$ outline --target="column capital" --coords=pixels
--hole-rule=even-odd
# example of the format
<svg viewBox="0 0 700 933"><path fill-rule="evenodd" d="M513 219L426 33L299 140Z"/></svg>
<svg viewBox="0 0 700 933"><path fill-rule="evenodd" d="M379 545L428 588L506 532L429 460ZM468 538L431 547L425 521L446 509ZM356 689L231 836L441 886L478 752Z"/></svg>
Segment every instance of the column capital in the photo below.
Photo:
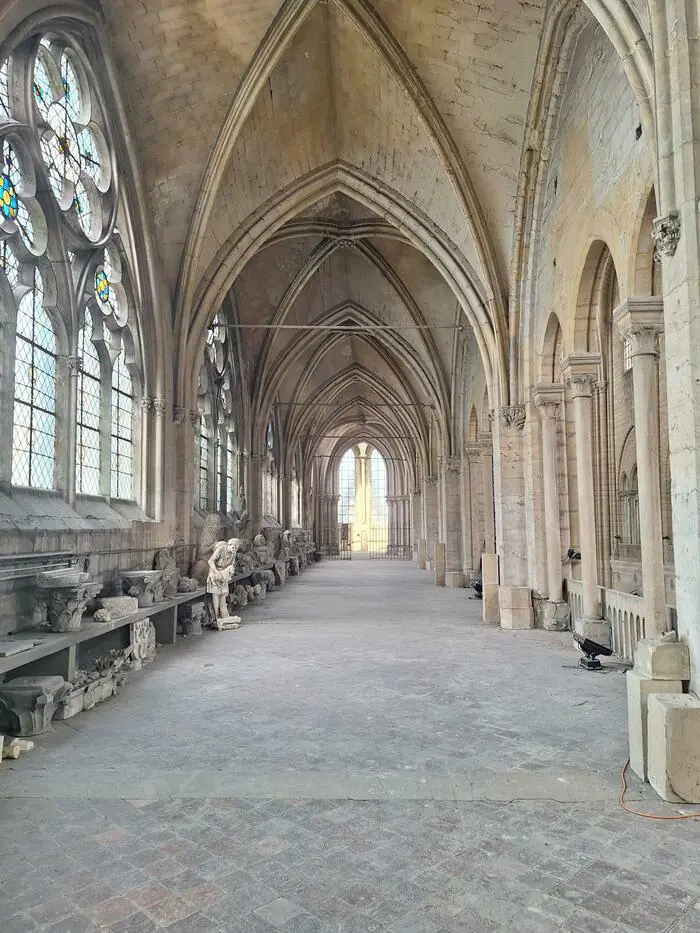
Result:
<svg viewBox="0 0 700 933"><path fill-rule="evenodd" d="M201 419L201 413L197 410L190 410L188 414L191 425L195 430L199 426Z"/></svg>
<svg viewBox="0 0 700 933"><path fill-rule="evenodd" d="M465 442L463 450L468 463L476 463L481 457L484 450L481 444L469 442Z"/></svg>
<svg viewBox="0 0 700 933"><path fill-rule="evenodd" d="M157 417L164 417L167 409L167 400L160 398L154 398L152 401L153 408L152 409Z"/></svg>
<svg viewBox="0 0 700 933"><path fill-rule="evenodd" d="M438 483L438 476L434 475L424 476L424 482L426 485L436 487Z"/></svg>
<svg viewBox="0 0 700 933"><path fill-rule="evenodd" d="M511 406L504 406L499 409L500 421L502 428L509 430L523 430L526 418L526 411L524 406L516 405Z"/></svg>
<svg viewBox="0 0 700 933"><path fill-rule="evenodd" d="M141 409L144 414L148 414L154 410L153 405L153 399L144 395L141 399Z"/></svg>
<svg viewBox="0 0 700 933"><path fill-rule="evenodd" d="M493 434L487 431L485 432L479 432L477 435L477 443L482 450L482 452L486 449L490 452L492 451L493 443Z"/></svg>
<svg viewBox="0 0 700 933"><path fill-rule="evenodd" d="M449 472L460 473L461 471L461 457L451 455L449 456L440 457L439 464L441 473L445 474Z"/></svg>
<svg viewBox="0 0 700 933"><path fill-rule="evenodd" d="M582 352L568 355L562 362L562 372L568 385L572 388L572 398L583 397L592 397L592 386L598 381L600 374L600 357L599 353Z"/></svg>
<svg viewBox="0 0 700 933"><path fill-rule="evenodd" d="M71 377L75 377L79 376L83 369L83 361L81 356L77 355L69 355L67 359L68 361L69 373Z"/></svg>
<svg viewBox="0 0 700 933"><path fill-rule="evenodd" d="M614 312L613 321L623 339L629 341L631 348L631 356L644 355L658 356L659 352L658 336L663 332L663 302L662 297L631 297L622 302Z"/></svg>
<svg viewBox="0 0 700 933"><path fill-rule="evenodd" d="M563 399L563 385L556 383L546 384L535 386L533 393L533 401L539 412L542 419L555 419L557 414L558 409Z"/></svg>
<svg viewBox="0 0 700 933"><path fill-rule="evenodd" d="M680 212L672 211L664 216L655 218L652 223L652 236L655 261L659 262L665 257L671 257L675 254L681 235L681 227Z"/></svg>
<svg viewBox="0 0 700 933"><path fill-rule="evenodd" d="M189 409L178 406L173 407L173 420L176 425L181 426L188 420L189 416Z"/></svg>

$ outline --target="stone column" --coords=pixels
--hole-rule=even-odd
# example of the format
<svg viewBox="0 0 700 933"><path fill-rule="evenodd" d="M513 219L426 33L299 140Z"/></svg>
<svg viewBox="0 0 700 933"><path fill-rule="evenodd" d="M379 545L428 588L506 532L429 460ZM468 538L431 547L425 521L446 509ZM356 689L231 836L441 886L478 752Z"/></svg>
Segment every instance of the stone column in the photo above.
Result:
<svg viewBox="0 0 700 933"><path fill-rule="evenodd" d="M494 495L493 470L493 438L490 432L485 432L478 435L478 441L482 473L483 522L484 528L484 553L495 553Z"/></svg>
<svg viewBox="0 0 700 933"><path fill-rule="evenodd" d="M434 546L438 538L438 491L437 487L438 481L438 476L425 476L424 479L423 493L425 518L425 534L427 545L427 561L430 562L434 560L435 555Z"/></svg>
<svg viewBox="0 0 700 933"><path fill-rule="evenodd" d="M192 533L191 522L194 500L195 476L195 451L193 419L190 415L199 415L181 407L175 407L173 411L174 432L175 502L174 513L176 517L178 533L187 544L196 544L191 538Z"/></svg>
<svg viewBox="0 0 700 933"><path fill-rule="evenodd" d="M525 503L523 457L523 432L526 416L525 406L506 406L499 409L499 416L495 423L494 451L497 457L495 473L496 485L496 531L500 581L499 592L499 604L500 624L502 628L533 628L534 620L531 591L528 582L528 566L525 519Z"/></svg>
<svg viewBox="0 0 700 933"><path fill-rule="evenodd" d="M568 356L563 364L563 372L570 388L574 408L579 524L583 597L583 617L576 625L576 633L604 646L610 646L610 626L601 619L600 603L598 592L598 577L594 488L594 464L592 388L598 377L600 358L598 354L582 353Z"/></svg>
<svg viewBox="0 0 700 933"><path fill-rule="evenodd" d="M164 521L164 474L165 420L167 406L166 399L156 398L153 401L153 435L151 448L153 452L153 470L152 474L153 490L152 506L153 510L153 516L156 521Z"/></svg>
<svg viewBox="0 0 700 933"><path fill-rule="evenodd" d="M600 577L602 583L606 588L612 585L611 558L611 542L612 538L611 523L612 506L611 502L610 461L610 440L608 436L608 410L607 381L601 380L594 384L593 389L598 429L599 446L597 462L598 474L599 515L600 521L598 529L599 541L598 552L601 558Z"/></svg>
<svg viewBox="0 0 700 933"><path fill-rule="evenodd" d="M568 619L568 608L562 597L562 551L557 462L558 432L558 414L563 395L563 386L556 384L538 386L534 393L534 401L540 414L542 443L542 472L543 476L548 605L543 609L544 617L544 628L549 629L561 629Z"/></svg>
<svg viewBox="0 0 700 933"><path fill-rule="evenodd" d="M635 428L639 498L640 533L643 591L646 621L645 638L666 632L666 608L663 551L661 505L658 373L659 335L663 329L663 304L661 298L628 298L615 312L614 321L622 338L630 342L633 375Z"/></svg>
<svg viewBox="0 0 700 933"><path fill-rule="evenodd" d="M282 501L280 510L281 522L284 529L290 529L292 522L292 485L293 481L291 475L283 474L280 477L280 485Z"/></svg>
<svg viewBox="0 0 700 933"><path fill-rule="evenodd" d="M149 464L151 460L149 448L151 416L153 412L153 399L149 397L141 397L141 406L140 431L138 448L139 456L137 462L139 466L138 478L135 474L133 479L138 482L138 489L133 491L137 494L141 507L148 514L150 510L149 493Z"/></svg>
<svg viewBox="0 0 700 933"><path fill-rule="evenodd" d="M457 456L448 456L441 458L440 464L443 489L445 546L445 586L452 588L464 587L464 575L462 571L461 538L461 499L460 494L461 472L461 458Z"/></svg>
<svg viewBox="0 0 700 933"><path fill-rule="evenodd" d="M479 569L479 563L474 556L476 549L473 530L476 511L475 493L471 477L475 446L466 442L463 448L462 469L461 511L462 519L462 545L463 571L466 581L474 580L474 575Z"/></svg>
<svg viewBox="0 0 700 933"><path fill-rule="evenodd" d="M420 541L425 539L423 538L422 515L422 492L419 486L413 491L411 507L411 527L410 532L414 555L418 558L420 565L420 554L419 556ZM425 559L425 552L423 552L423 559Z"/></svg>
<svg viewBox="0 0 700 933"><path fill-rule="evenodd" d="M69 380L69 406L70 416L68 426L68 458L66 484L66 499L71 507L75 507L76 495L76 461L78 388L79 380L82 370L82 357L76 356L68 356ZM102 486L102 477L100 477L100 486Z"/></svg>
<svg viewBox="0 0 700 933"><path fill-rule="evenodd" d="M261 455L251 454L248 459L248 501L252 530L255 535L262 529L263 523L263 471L266 459Z"/></svg>

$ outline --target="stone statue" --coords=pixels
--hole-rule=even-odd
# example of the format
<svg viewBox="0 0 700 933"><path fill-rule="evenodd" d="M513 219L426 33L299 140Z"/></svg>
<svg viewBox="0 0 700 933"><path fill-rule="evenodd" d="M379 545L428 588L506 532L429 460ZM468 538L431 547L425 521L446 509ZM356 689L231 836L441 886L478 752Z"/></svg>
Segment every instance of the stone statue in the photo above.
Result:
<svg viewBox="0 0 700 933"><path fill-rule="evenodd" d="M292 544L291 539L291 534L289 530L285 530L281 536L278 555L278 560L286 560L290 557Z"/></svg>
<svg viewBox="0 0 700 933"><path fill-rule="evenodd" d="M180 579L180 573L177 567L174 559L168 549L164 548L159 550L155 553L153 565L155 570L161 570L163 574L163 597L170 598L177 595Z"/></svg>
<svg viewBox="0 0 700 933"><path fill-rule="evenodd" d="M235 573L236 555L240 545L239 539L233 538L228 541L220 541L216 543L212 554L208 561L209 571L206 585L207 591L212 597L215 619L228 618L227 597L229 593L229 585Z"/></svg>
<svg viewBox="0 0 700 933"><path fill-rule="evenodd" d="M229 515L234 535L241 538L249 522L249 512L246 505L246 500L243 492L243 488L241 487L238 495L231 504Z"/></svg>

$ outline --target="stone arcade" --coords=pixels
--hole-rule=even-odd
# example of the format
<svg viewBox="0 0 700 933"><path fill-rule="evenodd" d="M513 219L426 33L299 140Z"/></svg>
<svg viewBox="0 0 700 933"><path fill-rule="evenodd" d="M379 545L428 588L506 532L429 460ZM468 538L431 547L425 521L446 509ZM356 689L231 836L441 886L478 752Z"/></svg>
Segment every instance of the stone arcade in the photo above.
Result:
<svg viewBox="0 0 700 933"><path fill-rule="evenodd" d="M157 667L158 645L180 644L178 659L197 657L207 639L252 638L245 617L281 606L318 571L284 586L317 559L414 561L415 574L465 601L479 583L482 619L509 639L557 640L570 631L589 651L612 650L608 670L625 669L631 769L666 801L700 803L700 256L697 12L674 0L554 0L546 2L427 0L101 0L0 4L0 588L0 704L6 733L36 734L114 694L138 667L145 682Z"/></svg>

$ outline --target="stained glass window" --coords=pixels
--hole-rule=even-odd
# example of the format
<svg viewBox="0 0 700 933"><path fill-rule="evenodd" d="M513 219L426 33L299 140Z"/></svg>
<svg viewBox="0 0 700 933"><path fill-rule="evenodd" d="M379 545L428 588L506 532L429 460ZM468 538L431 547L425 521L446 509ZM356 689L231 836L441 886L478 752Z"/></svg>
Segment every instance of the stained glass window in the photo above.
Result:
<svg viewBox="0 0 700 933"><path fill-rule="evenodd" d="M75 192L72 206L74 209L79 223L86 236L90 236L92 231L93 223L93 207L87 190L83 182L79 180L75 185Z"/></svg>
<svg viewBox="0 0 700 933"><path fill-rule="evenodd" d="M6 59L0 67L0 118L10 118L10 101L9 86L8 63Z"/></svg>
<svg viewBox="0 0 700 933"><path fill-rule="evenodd" d="M33 86L34 97L41 115L46 121L51 104L56 100L58 93L53 73L54 67L48 44L43 41L40 45L34 65Z"/></svg>
<svg viewBox="0 0 700 933"><path fill-rule="evenodd" d="M132 381L122 351L115 361L112 374L111 472L111 495L116 498L131 499L133 495L133 392Z"/></svg>
<svg viewBox="0 0 700 933"><path fill-rule="evenodd" d="M16 151L7 139L2 140L2 174L0 178L0 213L4 221L16 223L23 238L28 245L32 246L34 241L33 226L27 207L17 194L17 188L23 179Z"/></svg>
<svg viewBox="0 0 700 933"><path fill-rule="evenodd" d="M207 511L209 507L208 480L209 464L209 431L205 420L203 416L200 417L200 427L198 440L199 452L199 508L203 511Z"/></svg>
<svg viewBox="0 0 700 933"><path fill-rule="evenodd" d="M65 51L61 57L61 64L60 66L62 86L66 110L71 120L75 121L80 119L82 107L82 94L76 70L67 53Z"/></svg>
<svg viewBox="0 0 700 933"><path fill-rule="evenodd" d="M94 290L95 296L102 311L105 315L114 314L117 318L119 315L119 299L116 291L109 281L109 271L111 271L111 263L108 267L106 262L109 262L107 250L105 252L105 264L99 268L95 274L94 285Z"/></svg>
<svg viewBox="0 0 700 933"><path fill-rule="evenodd" d="M342 524L352 523L356 521L355 509L356 481L355 455L352 449L346 452L341 461L339 469L339 489L338 522Z"/></svg>
<svg viewBox="0 0 700 933"><path fill-rule="evenodd" d="M24 295L18 306L16 332L12 459L12 484L50 490L54 484L56 373L56 358L55 337L50 320L43 306L43 288L40 273L35 269L33 288Z"/></svg>
<svg viewBox="0 0 700 933"><path fill-rule="evenodd" d="M86 172L93 180L99 186L102 176L102 161L95 137L92 131L86 128L79 133L78 140L81 155L84 168Z"/></svg>
<svg viewBox="0 0 700 933"><path fill-rule="evenodd" d="M386 525L388 521L388 511L386 499L388 488L388 483L386 466L382 455L375 449L372 453L370 460L370 471L372 502L372 522L379 525Z"/></svg>
<svg viewBox="0 0 700 933"><path fill-rule="evenodd" d="M101 367L99 357L86 327L82 327L78 337L78 355L83 360L78 383L77 431L76 444L76 489L78 493L90 495L100 495L100 432L101 410Z"/></svg>

